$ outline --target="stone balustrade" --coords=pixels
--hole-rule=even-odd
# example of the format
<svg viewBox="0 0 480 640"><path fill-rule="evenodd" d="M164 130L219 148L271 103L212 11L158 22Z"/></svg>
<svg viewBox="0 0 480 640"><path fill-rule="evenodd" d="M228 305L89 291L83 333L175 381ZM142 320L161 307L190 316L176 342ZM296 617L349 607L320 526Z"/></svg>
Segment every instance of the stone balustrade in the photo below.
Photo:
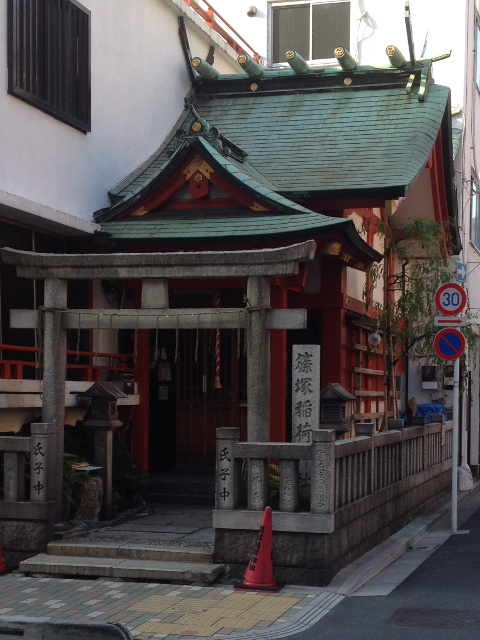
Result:
<svg viewBox="0 0 480 640"><path fill-rule="evenodd" d="M448 422L403 428L403 421L395 421L392 431L373 434L373 424L359 424L356 438L335 441L335 432L331 430L312 430L312 443L283 443L239 442L239 430L234 428L217 429L216 505L213 522L216 530L215 561L228 564L232 574L240 577L243 565L248 559L248 550L258 529L265 506L271 503L270 463L274 462L279 468L278 504L273 504L274 560L278 565L279 579L307 584L326 584L340 568L385 539L449 490L451 476L452 424ZM307 460L308 479L299 474L299 463Z"/></svg>
<svg viewBox="0 0 480 640"><path fill-rule="evenodd" d="M52 484L51 479L52 469L50 463L51 455L55 448L53 424L35 423L31 425L31 437L0 436L0 459L3 459L3 485L0 494L0 541L7 566L18 564L17 560L22 559L44 549L47 543L51 539L54 519L54 509L55 503L52 499Z"/></svg>

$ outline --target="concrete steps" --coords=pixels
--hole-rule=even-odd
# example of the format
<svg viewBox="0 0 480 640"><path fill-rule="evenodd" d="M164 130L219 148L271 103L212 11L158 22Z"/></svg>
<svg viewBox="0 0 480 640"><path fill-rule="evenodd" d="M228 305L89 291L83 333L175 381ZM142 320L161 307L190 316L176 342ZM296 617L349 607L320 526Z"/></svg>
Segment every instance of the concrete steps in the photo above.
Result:
<svg viewBox="0 0 480 640"><path fill-rule="evenodd" d="M131 580L143 580L182 584L207 585L216 580L224 572L224 565L212 564L212 550L196 547L163 546L142 544L107 542L94 542L78 540L53 542L48 545L46 554L40 554L22 562L19 567L21 572L27 575L54 577L92 577Z"/></svg>
<svg viewBox="0 0 480 640"><path fill-rule="evenodd" d="M171 504L189 504L214 506L215 486L215 478L213 472L203 471L170 471L172 472L154 473L149 473L149 500L154 503Z"/></svg>

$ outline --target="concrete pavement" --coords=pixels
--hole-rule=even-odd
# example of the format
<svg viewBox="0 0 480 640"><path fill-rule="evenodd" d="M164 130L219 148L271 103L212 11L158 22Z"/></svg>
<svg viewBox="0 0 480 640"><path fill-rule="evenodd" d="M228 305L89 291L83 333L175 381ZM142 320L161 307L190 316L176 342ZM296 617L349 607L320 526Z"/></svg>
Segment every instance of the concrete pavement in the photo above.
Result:
<svg viewBox="0 0 480 640"><path fill-rule="evenodd" d="M450 560L451 571L459 583L459 593L462 593L462 576L459 566L478 566L477 556L480 548L480 511L471 517L474 525L468 533L450 537L449 500L434 511L420 518L345 570L326 588L288 586L277 594L266 594L234 592L231 585L220 583L207 587L105 580L85 580L25 577L19 574L0 576L0 616L33 616L59 620L107 622L112 621L125 624L136 637L181 640L191 637L233 637L237 640L271 639L285 637L294 633L315 637L342 639L342 628L346 636L358 627L358 616L373 615L381 609L379 602L389 607L390 618L399 610L397 630L412 622L418 623L419 612L412 611L408 590L402 594L408 607L403 607L398 595L401 591L399 586L415 578L421 569L414 571L424 563L433 563L434 573L438 557L444 563L445 550L449 544L455 552ZM480 508L480 490L471 495L461 494L458 513L459 526ZM469 624L475 624L474 613L478 610L480 622L480 592L469 571L469 576L477 599L468 598ZM366 625L362 637L355 630L355 638L374 638ZM450 594L450 605L459 610L459 604ZM103 536L113 538L117 533L104 531ZM421 602L418 585L414 604ZM422 613L427 622L434 614ZM448 589L455 592L453 583ZM429 603L436 603L433 595ZM480 585L480 572L477 577Z"/></svg>
<svg viewBox="0 0 480 640"><path fill-rule="evenodd" d="M480 631L480 496L478 492L459 506L459 521L461 527L456 535L450 535L445 521L424 537L397 561L349 597L345 598L326 616L317 624L301 631L301 640L352 640L371 640L379 638L395 640L472 640Z"/></svg>

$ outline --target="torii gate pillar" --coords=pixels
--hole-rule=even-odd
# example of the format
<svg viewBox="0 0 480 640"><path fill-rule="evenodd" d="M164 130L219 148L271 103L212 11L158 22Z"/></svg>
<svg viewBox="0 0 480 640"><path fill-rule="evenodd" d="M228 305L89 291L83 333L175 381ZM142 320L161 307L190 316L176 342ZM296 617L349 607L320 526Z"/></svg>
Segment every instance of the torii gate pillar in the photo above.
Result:
<svg viewBox="0 0 480 640"><path fill-rule="evenodd" d="M62 325L62 313L53 309L63 309L67 307L67 280L49 278L45 280L44 304L46 309L44 317L43 384L42 413L42 422L54 424L54 443L50 450L50 464L47 472L49 480L48 484L49 490L48 500L57 500L56 518L59 523L62 518L62 503L57 496L62 496L63 486L63 463L65 408L65 377L67 337Z"/></svg>
<svg viewBox="0 0 480 640"><path fill-rule="evenodd" d="M256 311L249 314L247 336L247 385L248 391L247 418L248 442L268 442L270 438L270 332L267 328L266 321L266 312ZM247 297L250 307L257 310L270 308L270 281L268 277L249 277L247 285Z"/></svg>

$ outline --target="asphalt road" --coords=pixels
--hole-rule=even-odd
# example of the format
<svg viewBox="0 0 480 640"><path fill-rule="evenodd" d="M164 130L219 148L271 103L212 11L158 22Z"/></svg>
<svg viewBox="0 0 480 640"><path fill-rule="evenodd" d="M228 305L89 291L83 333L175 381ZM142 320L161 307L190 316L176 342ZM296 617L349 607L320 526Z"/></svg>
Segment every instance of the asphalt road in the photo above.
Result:
<svg viewBox="0 0 480 640"><path fill-rule="evenodd" d="M480 638L480 508L461 527L460 532L469 531L452 536L388 596L347 597L315 625L292 637L304 640L371 640L376 639L401 640L469 640Z"/></svg>

